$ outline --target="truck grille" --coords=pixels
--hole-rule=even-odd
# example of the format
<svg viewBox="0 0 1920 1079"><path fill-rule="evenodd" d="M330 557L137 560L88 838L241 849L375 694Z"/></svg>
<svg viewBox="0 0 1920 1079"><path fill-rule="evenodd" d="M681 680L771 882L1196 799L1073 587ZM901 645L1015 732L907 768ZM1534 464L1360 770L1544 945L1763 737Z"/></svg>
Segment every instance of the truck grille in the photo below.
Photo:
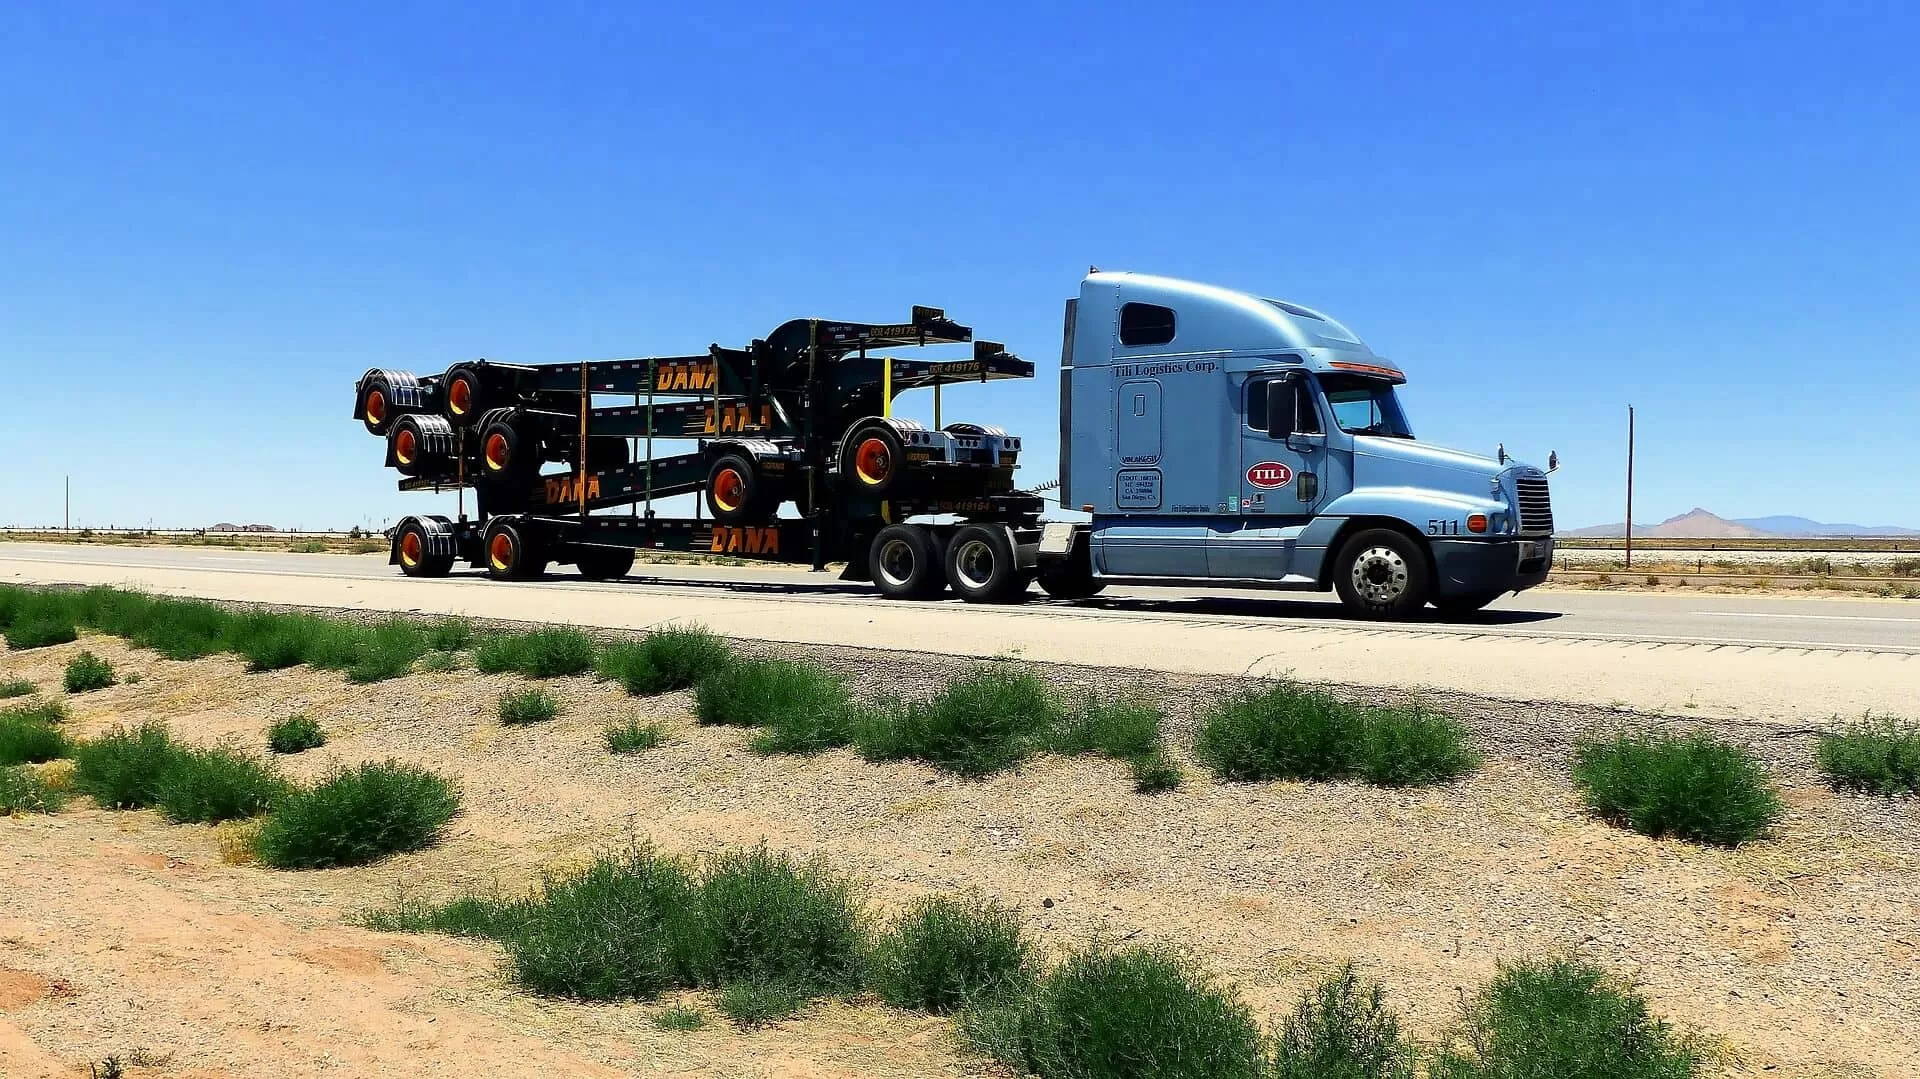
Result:
<svg viewBox="0 0 1920 1079"><path fill-rule="evenodd" d="M1526 534L1551 534L1554 528L1548 481L1543 478L1516 478L1515 483L1520 532Z"/></svg>

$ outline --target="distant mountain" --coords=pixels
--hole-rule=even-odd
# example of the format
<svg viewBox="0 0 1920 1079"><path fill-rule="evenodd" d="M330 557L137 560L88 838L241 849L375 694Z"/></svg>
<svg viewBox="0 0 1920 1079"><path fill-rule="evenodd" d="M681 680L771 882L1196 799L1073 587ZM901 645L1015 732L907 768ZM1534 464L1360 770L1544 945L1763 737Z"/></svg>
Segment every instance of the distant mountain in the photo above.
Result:
<svg viewBox="0 0 1920 1079"><path fill-rule="evenodd" d="M1728 538L1920 536L1920 529L1909 529L1892 526L1866 526L1824 523L1797 516L1778 516L1738 519L1726 519L1700 507L1652 525L1635 524L1636 538L1677 539L1713 539ZM1561 531L1561 535L1572 537L1619 538L1625 535L1624 523Z"/></svg>

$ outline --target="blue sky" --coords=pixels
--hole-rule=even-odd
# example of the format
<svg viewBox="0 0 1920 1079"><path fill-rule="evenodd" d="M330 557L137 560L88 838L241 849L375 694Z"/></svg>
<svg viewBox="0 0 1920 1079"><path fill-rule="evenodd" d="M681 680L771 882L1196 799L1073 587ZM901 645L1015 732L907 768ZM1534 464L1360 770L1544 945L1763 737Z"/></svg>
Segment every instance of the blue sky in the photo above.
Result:
<svg viewBox="0 0 1920 1079"><path fill-rule="evenodd" d="M1278 5L756 6L509 4L10 4L0 14L0 479L0 522L58 521L62 475L73 475L76 523L198 524L238 519L312 528L383 522L434 500L396 494L376 442L349 420L351 382L370 365L437 371L470 356L532 361L686 352L746 341L793 315L891 321L914 303L936 304L1047 368L1057 361L1060 308L1089 264L1179 275L1293 299L1330 312L1410 370L1407 404L1422 439L1538 460L1560 451L1556 498L1563 525L1619 520L1626 402L1640 406L1637 517L1649 521L1702 505L1731 516L1794 512L1829 520L1920 525L1913 428L1920 413L1920 94L1912 52L1920 17L1894 4L1347 5L1337 13ZM1057 385L1045 378L953 393L947 416L998 422L1031 436L1026 481L1052 475Z"/></svg>

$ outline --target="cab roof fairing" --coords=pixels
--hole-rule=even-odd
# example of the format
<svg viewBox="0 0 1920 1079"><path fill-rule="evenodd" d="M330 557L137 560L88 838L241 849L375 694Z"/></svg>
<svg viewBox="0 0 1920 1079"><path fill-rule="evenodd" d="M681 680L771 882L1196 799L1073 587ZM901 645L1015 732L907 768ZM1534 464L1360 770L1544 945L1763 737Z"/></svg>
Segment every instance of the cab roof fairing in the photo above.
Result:
<svg viewBox="0 0 1920 1079"><path fill-rule="evenodd" d="M1090 307L1139 302L1156 304L1174 309L1178 331L1173 343L1122 350L1129 355L1201 351L1244 352L1277 349L1328 349L1356 353L1355 363L1371 356L1379 366L1386 366L1355 333L1328 315L1294 303L1257 296L1249 293L1173 278L1128 272L1091 271L1083 280L1080 294Z"/></svg>

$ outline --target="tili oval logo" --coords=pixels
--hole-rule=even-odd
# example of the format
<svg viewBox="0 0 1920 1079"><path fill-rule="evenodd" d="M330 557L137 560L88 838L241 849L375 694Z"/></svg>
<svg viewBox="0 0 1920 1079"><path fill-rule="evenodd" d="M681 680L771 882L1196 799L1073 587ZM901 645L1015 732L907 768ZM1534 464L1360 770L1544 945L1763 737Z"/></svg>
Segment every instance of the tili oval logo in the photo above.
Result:
<svg viewBox="0 0 1920 1079"><path fill-rule="evenodd" d="M1287 486L1293 478L1293 472L1286 464L1275 462L1261 462L1248 467L1246 474L1247 482L1253 487L1261 489L1275 489Z"/></svg>

